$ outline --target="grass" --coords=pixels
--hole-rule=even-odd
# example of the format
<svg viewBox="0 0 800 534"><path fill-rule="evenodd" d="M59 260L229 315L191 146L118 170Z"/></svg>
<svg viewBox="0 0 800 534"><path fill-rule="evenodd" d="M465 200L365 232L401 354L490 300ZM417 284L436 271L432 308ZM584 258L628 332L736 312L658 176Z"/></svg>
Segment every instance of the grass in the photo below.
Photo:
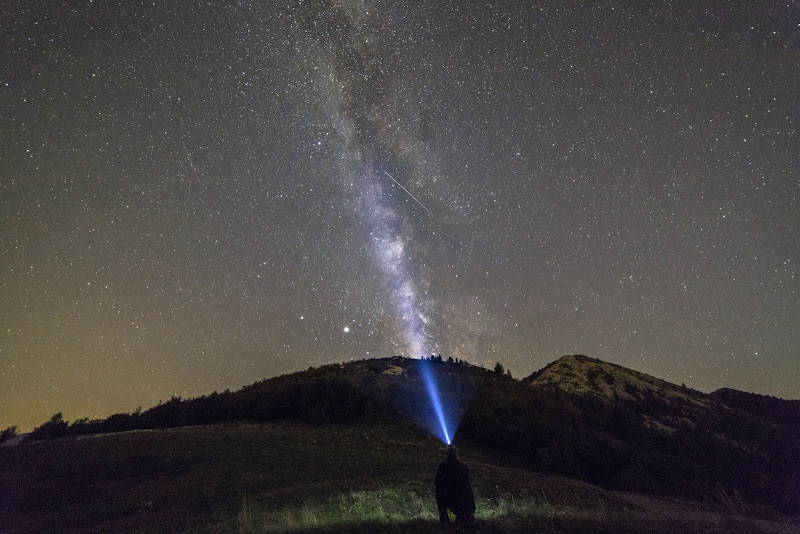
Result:
<svg viewBox="0 0 800 534"><path fill-rule="evenodd" d="M440 532L432 485L433 475L445 449L436 439L413 429L390 427L331 426L317 427L285 423L257 425L224 425L126 433L86 438L29 443L0 449L0 532L151 533L155 532L216 533L294 532L299 533ZM719 515L686 520L652 512L623 500L620 496L588 484L527 471L514 459L464 443L460 444L465 462L470 468L477 504L475 532L609 533L668 532L685 533L759 532L744 520Z"/></svg>
<svg viewBox="0 0 800 534"><path fill-rule="evenodd" d="M441 531L432 495L422 495L412 490L401 488L385 488L380 490L340 494L326 500L302 504L298 507L275 509L267 502L248 496L243 497L241 508L236 517L214 523L191 532L235 532L239 534L270 533L314 533L318 532L345 533L377 532L396 533L432 533ZM729 517L708 521L687 521L659 518L640 510L609 505L601 500L576 506L554 506L543 497L528 498L509 495L505 497L477 499L476 525L468 530L451 525L449 531L524 533L533 532L546 534L589 533L612 533L627 534L652 532L721 534L731 532L746 534L763 532L745 519Z"/></svg>
<svg viewBox="0 0 800 534"><path fill-rule="evenodd" d="M424 496L413 491L394 488L386 488L378 490L355 492L340 494L322 501L307 503L295 508L287 507L276 509L267 502L258 500L248 496L243 497L241 510L236 517L236 532L281 532L289 530L328 526L349 523L400 523L415 520L439 520L428 494Z"/></svg>

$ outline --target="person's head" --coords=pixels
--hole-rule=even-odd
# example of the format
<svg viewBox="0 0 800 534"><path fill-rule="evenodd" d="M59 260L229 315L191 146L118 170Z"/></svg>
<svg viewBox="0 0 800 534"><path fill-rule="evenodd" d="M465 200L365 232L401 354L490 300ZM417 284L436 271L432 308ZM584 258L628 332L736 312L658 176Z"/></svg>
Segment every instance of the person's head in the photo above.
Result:
<svg viewBox="0 0 800 534"><path fill-rule="evenodd" d="M458 454L459 454L458 450L456 446L452 444L449 444L446 450L446 459L449 460L454 460L458 459Z"/></svg>

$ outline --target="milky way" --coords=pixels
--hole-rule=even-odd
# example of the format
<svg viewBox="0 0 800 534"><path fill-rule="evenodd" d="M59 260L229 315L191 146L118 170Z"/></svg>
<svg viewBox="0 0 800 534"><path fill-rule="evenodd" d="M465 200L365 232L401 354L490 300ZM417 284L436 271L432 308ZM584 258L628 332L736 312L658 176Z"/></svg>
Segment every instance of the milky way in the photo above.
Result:
<svg viewBox="0 0 800 534"><path fill-rule="evenodd" d="M421 276L414 264L424 262L424 252L416 244L414 236L419 219L434 215L392 175L397 174L409 181L424 185L426 181L419 171L415 151L410 148L423 145L408 124L413 124L414 111L409 104L409 96L399 89L403 86L400 70L397 65L399 52L392 24L382 19L380 13L370 12L365 2L352 2L320 10L312 14L311 25L324 24L323 35L330 37L322 43L329 52L331 70L330 85L319 89L332 92L335 105L332 123L338 135L344 161L343 176L358 207L359 213L365 225L365 237L385 278L407 341L405 354L417 357L426 355L436 344L429 338L430 304L419 292L415 279ZM409 195L426 213L407 203L403 195Z"/></svg>

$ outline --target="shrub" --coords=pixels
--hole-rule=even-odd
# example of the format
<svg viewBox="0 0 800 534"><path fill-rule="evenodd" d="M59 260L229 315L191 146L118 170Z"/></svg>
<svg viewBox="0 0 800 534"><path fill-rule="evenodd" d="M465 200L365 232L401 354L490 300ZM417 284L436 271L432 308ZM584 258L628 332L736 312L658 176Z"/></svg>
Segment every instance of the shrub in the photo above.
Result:
<svg viewBox="0 0 800 534"><path fill-rule="evenodd" d="M60 412L54 414L49 421L34 429L28 439L33 441L61 437L65 436L69 425L63 418L63 414Z"/></svg>
<svg viewBox="0 0 800 534"><path fill-rule="evenodd" d="M13 439L17 436L17 426L14 425L7 428L0 432L0 443Z"/></svg>

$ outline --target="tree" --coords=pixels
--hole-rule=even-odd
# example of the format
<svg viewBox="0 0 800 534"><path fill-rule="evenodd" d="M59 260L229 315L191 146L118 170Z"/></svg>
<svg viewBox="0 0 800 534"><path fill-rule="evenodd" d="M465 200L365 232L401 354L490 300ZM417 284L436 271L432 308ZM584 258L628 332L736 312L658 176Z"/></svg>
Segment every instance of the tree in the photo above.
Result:
<svg viewBox="0 0 800 534"><path fill-rule="evenodd" d="M58 412L52 416L50 420L40 426L35 428L28 438L31 440L38 440L56 438L65 436L68 428L68 422L64 421L62 412Z"/></svg>
<svg viewBox="0 0 800 534"><path fill-rule="evenodd" d="M0 443L10 440L16 437L18 428L14 425L7 428L0 433Z"/></svg>
<svg viewBox="0 0 800 534"><path fill-rule="evenodd" d="M503 365L498 361L495 366L494 368L494 372L499 374L502 375L505 373L505 369Z"/></svg>

